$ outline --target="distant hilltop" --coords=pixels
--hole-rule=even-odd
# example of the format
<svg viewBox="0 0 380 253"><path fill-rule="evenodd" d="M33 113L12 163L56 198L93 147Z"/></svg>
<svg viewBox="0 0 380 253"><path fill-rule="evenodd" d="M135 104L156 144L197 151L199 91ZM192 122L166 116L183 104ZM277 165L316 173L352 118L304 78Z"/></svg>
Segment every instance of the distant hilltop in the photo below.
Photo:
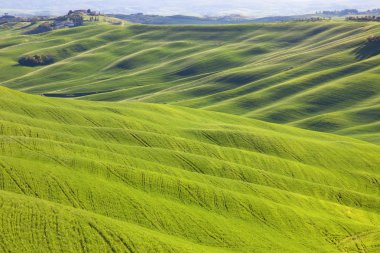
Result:
<svg viewBox="0 0 380 253"><path fill-rule="evenodd" d="M380 9L378 8L376 9L375 9L364 11L360 11L356 9L334 10L336 11L326 11L316 12L317 15L321 14L324 15L340 16L357 15L380 15Z"/></svg>
<svg viewBox="0 0 380 253"><path fill-rule="evenodd" d="M116 18L127 20L134 23L151 24L218 24L237 23L248 22L253 20L253 18L247 17L239 14L235 14L217 17L208 16L204 17L189 16L183 15L162 16L160 15L152 15L140 13L132 14L127 15L123 14L110 15Z"/></svg>
<svg viewBox="0 0 380 253"><path fill-rule="evenodd" d="M141 13L131 14L117 14L109 15L116 18L123 19L133 23L150 24L222 24L245 23L272 22L307 20L313 21L315 20L337 18L342 18L352 16L376 16L380 15L380 9L375 9L364 11L360 11L356 9L344 9L346 10L324 11L319 11L313 14L308 14L288 16L272 16L259 18L249 17L238 14L234 14L223 16L218 16L214 17L210 16L200 17L181 15L164 16L160 15L153 15Z"/></svg>
<svg viewBox="0 0 380 253"><path fill-rule="evenodd" d="M127 14L102 14L99 12L88 9L69 10L67 15L61 16L34 16L30 15L26 18L16 17L7 13L0 17L0 23L20 21L29 21L32 19L36 19L42 21L47 21L56 20L53 25L55 28L81 26L85 20L79 17L87 17L90 22L99 21L99 16L119 19L112 24L123 23L119 20L125 20L133 23L165 25L176 24L192 24L196 25L205 24L230 24L251 23L274 22L299 21L317 21L325 19L342 19L355 20L359 21L364 19L368 21L378 21L377 17L380 16L380 8L372 9L373 10L360 11L356 9L350 9L327 11L318 11L312 14L307 14L288 16L271 16L258 18L237 14L233 14L221 16L198 16L176 15L167 16L141 13ZM74 21L72 17L76 17Z"/></svg>

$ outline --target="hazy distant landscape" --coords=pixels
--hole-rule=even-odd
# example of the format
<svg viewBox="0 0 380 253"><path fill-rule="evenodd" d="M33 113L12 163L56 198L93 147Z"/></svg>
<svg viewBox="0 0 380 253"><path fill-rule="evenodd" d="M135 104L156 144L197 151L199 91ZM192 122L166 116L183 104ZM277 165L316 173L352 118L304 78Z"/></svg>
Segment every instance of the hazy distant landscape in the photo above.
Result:
<svg viewBox="0 0 380 253"><path fill-rule="evenodd" d="M41 12L56 15L61 15L70 9L84 9L91 8L104 13L125 14L141 13L160 15L186 15L197 16L201 15L220 16L235 14L241 14L252 17L277 16L299 15L313 13L317 11L329 10L358 9L364 11L370 9L378 8L378 0L367 0L363 1L351 0L330 1L310 0L297 0L287 1L283 0L255 1L250 0L228 1L220 1L216 2L211 0L197 1L199 0L187 1L171 0L163 1L143 0L139 1L117 0L108 1L96 0L82 0L78 1L70 0L63 1L57 0L19 0L17 1L2 1L0 4L0 9L11 10L22 12L31 12L36 14Z"/></svg>
<svg viewBox="0 0 380 253"><path fill-rule="evenodd" d="M241 1L237 3L159 1L21 1L0 3L3 13L0 20L0 252L112 252L143 253L147 252L290 253L379 253L380 247L380 10L374 1L341 1L337 4L311 0L265 2Z"/></svg>

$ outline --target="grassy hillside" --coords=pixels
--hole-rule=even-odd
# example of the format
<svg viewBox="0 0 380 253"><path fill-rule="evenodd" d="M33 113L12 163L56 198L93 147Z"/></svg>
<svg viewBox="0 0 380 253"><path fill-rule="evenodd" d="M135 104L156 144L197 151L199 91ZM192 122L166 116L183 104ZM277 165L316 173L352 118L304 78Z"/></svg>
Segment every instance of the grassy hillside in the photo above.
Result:
<svg viewBox="0 0 380 253"><path fill-rule="evenodd" d="M0 87L0 248L5 252L135 252L322 252L379 252L380 228L380 146L350 138L298 129L216 112L174 106L131 102L114 103L67 100L25 94Z"/></svg>
<svg viewBox="0 0 380 253"><path fill-rule="evenodd" d="M378 43L366 44L367 37L380 34L380 23L369 23L325 21L305 23L299 22L226 26L150 26L136 25L122 26L100 25L60 30L40 35L20 35L26 29L0 29L1 85L31 93L62 97L66 96L89 100L115 101L134 100L159 103L167 103L235 114L272 122L287 124L310 129L351 135L366 140L379 143L379 79L380 47ZM57 63L47 66L34 68L17 66L18 56L32 54L52 54Z"/></svg>

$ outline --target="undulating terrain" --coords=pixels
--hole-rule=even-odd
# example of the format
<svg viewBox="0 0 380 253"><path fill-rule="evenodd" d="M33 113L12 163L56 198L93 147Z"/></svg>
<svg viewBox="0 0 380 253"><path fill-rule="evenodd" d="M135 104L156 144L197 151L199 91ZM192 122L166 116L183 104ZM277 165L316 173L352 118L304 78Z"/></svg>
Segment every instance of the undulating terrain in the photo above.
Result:
<svg viewBox="0 0 380 253"><path fill-rule="evenodd" d="M228 26L151 26L133 25L121 27L106 25L61 30L34 36L19 35L24 30L3 31L0 41L1 73L0 84L12 88L35 94L69 95L90 100L116 101L133 100L173 104L190 107L230 113L277 123L284 123L304 128L348 135L379 143L380 116L379 109L380 43L367 43L368 37L380 34L380 23L336 22L303 22ZM56 60L55 64L40 68L17 67L17 58L26 54L52 54Z"/></svg>
<svg viewBox="0 0 380 253"><path fill-rule="evenodd" d="M126 252L130 253L161 252L263 252L312 253L316 252L375 253L380 251L380 58L380 44L366 41L371 36L380 35L380 23L339 22L327 21L221 26L190 26L96 25L54 31L36 35L24 35L25 24L0 27L0 252ZM53 55L55 64L37 67L23 67L16 62L21 55Z"/></svg>
<svg viewBox="0 0 380 253"><path fill-rule="evenodd" d="M379 195L380 191L380 146L345 137L319 133L266 123L231 115L170 106L133 103L124 104L63 100L33 96L1 88L0 103L1 157L0 166L1 210L0 241L6 252L41 252L45 250L70 252L102 252L106 251L123 252L352 252L377 252L380 235Z"/></svg>

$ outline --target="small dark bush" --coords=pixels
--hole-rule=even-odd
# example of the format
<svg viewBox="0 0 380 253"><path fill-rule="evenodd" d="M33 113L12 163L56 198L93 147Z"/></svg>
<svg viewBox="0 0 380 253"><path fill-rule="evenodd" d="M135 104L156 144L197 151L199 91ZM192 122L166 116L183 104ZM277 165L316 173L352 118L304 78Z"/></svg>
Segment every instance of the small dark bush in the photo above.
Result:
<svg viewBox="0 0 380 253"><path fill-rule="evenodd" d="M367 37L367 42L371 43L374 42L380 42L380 36L373 36L368 38Z"/></svg>
<svg viewBox="0 0 380 253"><path fill-rule="evenodd" d="M48 65L54 63L54 59L52 56L48 55L36 55L32 56L21 56L18 61L20 65L25 66L33 67L38 66Z"/></svg>

